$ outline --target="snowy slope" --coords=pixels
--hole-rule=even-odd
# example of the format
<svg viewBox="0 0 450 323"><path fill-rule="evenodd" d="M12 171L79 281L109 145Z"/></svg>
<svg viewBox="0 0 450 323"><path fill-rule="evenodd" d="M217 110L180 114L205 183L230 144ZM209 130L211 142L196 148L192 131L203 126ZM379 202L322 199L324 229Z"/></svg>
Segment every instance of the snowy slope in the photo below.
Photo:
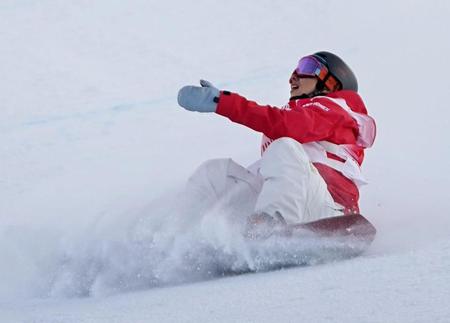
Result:
<svg viewBox="0 0 450 323"><path fill-rule="evenodd" d="M445 40L450 6L447 1L345 1L262 1L196 1L192 4L179 1L55 1L3 0L0 4L0 105L3 116L0 120L0 260L0 322L136 322L263 321L445 322L450 313L445 301L449 295L450 201L448 192L450 153L448 136L450 121L446 98L449 68L445 61L450 52L450 44ZM360 80L360 91L378 124L378 137L374 148L368 152L364 169L372 183L362 190L362 211L380 230L376 241L364 257L344 262L198 282L215 277L205 269L186 268L182 257L192 248L200 263L210 258L202 253L204 244L233 251L236 258L217 261L230 267L249 263L240 245L212 218L204 220L181 215L166 206L177 200L186 177L205 159L229 156L246 166L258 158L260 135L218 116L189 113L176 106L177 89L202 77L263 104L280 105L287 101L289 76L299 56L319 50L337 51L352 65ZM160 289L158 285L186 283Z"/></svg>
<svg viewBox="0 0 450 323"><path fill-rule="evenodd" d="M448 322L448 299L450 295L448 286L441 286L450 279L448 258L442 258L442 254L450 252L450 245L448 241L444 243L436 243L434 248L411 252L407 254L365 258L328 265L241 276L180 286L126 294L105 298L42 301L36 300L21 304L8 306L4 313L5 322L23 321L28 322Z"/></svg>

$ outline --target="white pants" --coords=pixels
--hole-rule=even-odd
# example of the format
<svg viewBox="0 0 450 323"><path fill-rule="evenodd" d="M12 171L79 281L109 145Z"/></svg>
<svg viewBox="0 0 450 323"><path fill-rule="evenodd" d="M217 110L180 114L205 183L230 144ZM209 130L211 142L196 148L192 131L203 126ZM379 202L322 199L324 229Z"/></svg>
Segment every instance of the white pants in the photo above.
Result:
<svg viewBox="0 0 450 323"><path fill-rule="evenodd" d="M190 178L188 182L188 190L203 206L208 207L225 198L235 208L245 209L249 216L254 213L266 213L273 216L278 212L286 222L290 224L313 221L318 219L342 214L340 209L333 200L328 190L325 182L309 159L301 144L290 138L281 138L272 142L261 158L259 169L254 173L230 159L218 159L210 160L202 164Z"/></svg>

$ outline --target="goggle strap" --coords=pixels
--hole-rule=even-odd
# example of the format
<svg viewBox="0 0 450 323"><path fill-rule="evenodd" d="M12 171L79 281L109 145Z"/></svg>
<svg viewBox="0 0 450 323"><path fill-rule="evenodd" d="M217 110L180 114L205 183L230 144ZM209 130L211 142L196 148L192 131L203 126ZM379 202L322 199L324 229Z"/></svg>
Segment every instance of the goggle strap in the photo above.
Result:
<svg viewBox="0 0 450 323"><path fill-rule="evenodd" d="M330 76L327 81L326 84L327 88L329 86L330 90L331 89L333 90L331 91L340 90L341 85L339 81L332 75L330 73Z"/></svg>
<svg viewBox="0 0 450 323"><path fill-rule="evenodd" d="M340 85L340 84L337 80L332 74L327 72L327 73L323 79L320 78L320 75L319 77L321 80L329 90L333 91L337 90Z"/></svg>

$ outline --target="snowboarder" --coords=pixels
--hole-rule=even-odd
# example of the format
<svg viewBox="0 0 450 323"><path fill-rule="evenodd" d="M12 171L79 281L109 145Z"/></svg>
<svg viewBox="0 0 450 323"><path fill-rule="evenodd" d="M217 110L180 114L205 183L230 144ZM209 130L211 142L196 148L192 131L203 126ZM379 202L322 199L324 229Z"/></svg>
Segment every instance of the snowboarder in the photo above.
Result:
<svg viewBox="0 0 450 323"><path fill-rule="evenodd" d="M261 159L247 169L229 159L218 159L205 162L190 178L189 185L203 196L205 200L213 201L221 198L237 186L243 201L247 196L252 203L253 212L248 216L247 233L249 237L266 237L276 232L283 232L291 225L339 215L359 213L359 186L366 183L360 168L364 158L364 149L372 146L375 138L376 127L358 93L357 79L347 64L338 56L329 52L318 52L300 59L290 78L290 99L286 105L279 107L258 104L235 93L220 91L209 82L201 79L200 86L186 86L180 89L178 96L179 105L190 111L217 113L263 134L261 149Z"/></svg>

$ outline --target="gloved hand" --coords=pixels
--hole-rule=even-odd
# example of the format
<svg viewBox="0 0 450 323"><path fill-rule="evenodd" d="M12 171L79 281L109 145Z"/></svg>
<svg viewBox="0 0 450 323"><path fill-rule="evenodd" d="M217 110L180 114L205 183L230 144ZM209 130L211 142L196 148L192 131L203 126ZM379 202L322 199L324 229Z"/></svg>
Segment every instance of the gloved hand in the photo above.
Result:
<svg viewBox="0 0 450 323"><path fill-rule="evenodd" d="M220 95L220 91L209 82L205 80L200 80L201 87L197 86L185 86L179 90L178 95L178 104L187 110L191 111L206 112L215 112L217 108L218 99Z"/></svg>

